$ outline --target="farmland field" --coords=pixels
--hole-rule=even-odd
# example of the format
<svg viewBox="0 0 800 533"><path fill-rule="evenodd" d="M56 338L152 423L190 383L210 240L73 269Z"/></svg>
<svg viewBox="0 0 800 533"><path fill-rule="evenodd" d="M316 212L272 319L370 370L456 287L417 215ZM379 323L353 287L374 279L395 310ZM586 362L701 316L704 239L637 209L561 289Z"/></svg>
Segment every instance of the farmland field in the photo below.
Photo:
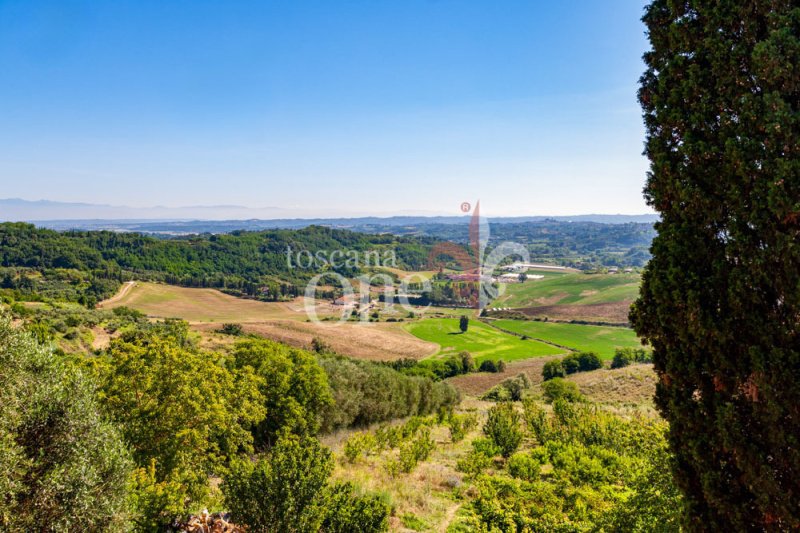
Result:
<svg viewBox="0 0 800 533"><path fill-rule="evenodd" d="M492 307L508 307L515 308L559 304L584 305L625 301L632 301L638 294L640 279L639 274L579 274L558 274L547 276L543 279L533 280L518 284L509 284L506 289L506 293L493 302Z"/></svg>
<svg viewBox="0 0 800 533"><path fill-rule="evenodd" d="M117 296L101 303L101 307L110 308L125 306L141 311L151 317L180 318L189 322L193 330L199 332L207 343L213 344L225 341L225 337L214 333L225 322L240 323L246 333L250 333L298 347L308 347L314 337L321 338L341 354L363 359L388 360L403 358L420 359L437 351L437 345L420 339L410 334L398 325L385 323L366 324L326 322L320 323L307 322L302 299L289 302L262 302L230 296L213 289L187 288L161 284L137 282L130 287L126 286ZM321 301L317 306L318 316L335 316L342 310Z"/></svg>
<svg viewBox="0 0 800 533"><path fill-rule="evenodd" d="M638 294L640 279L639 274L552 274L542 279L532 280L519 284L509 284L506 288L506 292L492 303L493 308L513 308L531 317L548 318L567 321L578 320L624 325L628 322L629 307Z"/></svg>
<svg viewBox="0 0 800 533"><path fill-rule="evenodd" d="M442 355L456 354L462 351L469 351L478 362L487 359L501 359L505 361L512 361L564 353L563 349L544 343L532 340L523 340L519 337L502 332L475 320L471 320L467 332L462 334L459 330L459 324L458 319L436 319L432 318L406 324L405 328L415 336L422 340L438 344L441 348L437 354Z"/></svg>
<svg viewBox="0 0 800 533"><path fill-rule="evenodd" d="M576 350L583 351L595 351L602 359L611 359L616 349L628 347L635 348L642 346L634 331L629 328L562 323L513 320L497 320L492 323L500 328L520 334L550 342Z"/></svg>

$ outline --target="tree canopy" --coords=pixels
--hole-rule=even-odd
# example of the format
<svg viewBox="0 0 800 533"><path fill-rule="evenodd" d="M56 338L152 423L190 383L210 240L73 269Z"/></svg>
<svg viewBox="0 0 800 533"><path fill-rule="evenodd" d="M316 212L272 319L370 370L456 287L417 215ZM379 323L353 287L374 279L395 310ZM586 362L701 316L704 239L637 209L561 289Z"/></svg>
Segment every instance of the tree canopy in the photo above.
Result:
<svg viewBox="0 0 800 533"><path fill-rule="evenodd" d="M757 0L745 2L683 2L655 0L647 7L645 17L651 45L639 91L647 130L646 153L651 163L645 195L661 216L640 295L631 316L636 329L653 347L653 360L658 373L657 404L670 423L670 443L675 454L674 471L688 504L687 517L689 529L726 531L783 530L800 528L800 384L796 375L800 354L800 148L800 10L796 2Z"/></svg>

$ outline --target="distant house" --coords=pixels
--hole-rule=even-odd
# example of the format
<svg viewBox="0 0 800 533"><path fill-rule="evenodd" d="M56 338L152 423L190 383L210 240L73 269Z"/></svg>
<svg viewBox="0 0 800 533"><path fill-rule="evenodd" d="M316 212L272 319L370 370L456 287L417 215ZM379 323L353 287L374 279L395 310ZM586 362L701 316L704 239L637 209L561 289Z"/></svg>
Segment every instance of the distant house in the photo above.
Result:
<svg viewBox="0 0 800 533"><path fill-rule="evenodd" d="M611 274L617 274L618 272L619 271L617 267L611 267L608 269L608 273Z"/></svg>
<svg viewBox="0 0 800 533"><path fill-rule="evenodd" d="M624 271L624 273L633 273L633 269L631 268L625 268Z"/></svg>

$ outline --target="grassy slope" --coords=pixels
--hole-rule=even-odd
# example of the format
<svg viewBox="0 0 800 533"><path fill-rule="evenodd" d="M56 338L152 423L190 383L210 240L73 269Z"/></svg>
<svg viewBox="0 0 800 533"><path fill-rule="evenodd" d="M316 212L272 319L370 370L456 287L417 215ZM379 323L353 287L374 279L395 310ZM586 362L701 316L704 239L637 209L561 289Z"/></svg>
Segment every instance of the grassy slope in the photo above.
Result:
<svg viewBox="0 0 800 533"><path fill-rule="evenodd" d="M564 349L533 340L523 340L517 337L500 331L477 321L471 319L467 333L462 334L459 330L459 322L457 318L451 319L426 319L405 325L406 329L418 338L439 344L441 348L439 355L456 354L464 350L469 351L477 361L488 359L499 359L510 361L564 353Z"/></svg>
<svg viewBox="0 0 800 533"><path fill-rule="evenodd" d="M639 291L640 276L636 274L577 274L553 274L539 280L530 280L524 283L507 285L505 294L492 303L492 307L509 307L513 308L560 304L575 304L579 305L618 302L635 299Z"/></svg>
<svg viewBox="0 0 800 533"><path fill-rule="evenodd" d="M597 352L599 356L605 359L611 359L616 348L631 347L640 347L641 345L633 330L620 327L596 326L562 323L511 320L498 320L493 322L498 327L521 334L551 342L577 350Z"/></svg>

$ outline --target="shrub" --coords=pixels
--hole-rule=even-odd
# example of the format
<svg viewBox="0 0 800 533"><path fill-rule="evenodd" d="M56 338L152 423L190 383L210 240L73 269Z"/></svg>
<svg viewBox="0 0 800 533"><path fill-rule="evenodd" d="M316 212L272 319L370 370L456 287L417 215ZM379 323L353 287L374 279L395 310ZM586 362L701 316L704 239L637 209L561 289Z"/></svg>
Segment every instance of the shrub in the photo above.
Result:
<svg viewBox="0 0 800 533"><path fill-rule="evenodd" d="M482 361L479 367L479 372L484 372L497 373L498 371L497 365L493 360L486 360Z"/></svg>
<svg viewBox="0 0 800 533"><path fill-rule="evenodd" d="M633 356L632 352L630 348L626 348L622 349L617 349L611 364L611 369L622 368L628 366L633 362Z"/></svg>
<svg viewBox="0 0 800 533"><path fill-rule="evenodd" d="M235 336L241 336L243 333L243 329L240 324L232 323L225 323L218 331L223 334Z"/></svg>
<svg viewBox="0 0 800 533"><path fill-rule="evenodd" d="M68 531L76 528L89 531L123 530L128 522L127 510L128 488L132 465L125 443L115 426L107 422L96 401L94 384L82 373L67 365L24 330L12 327L9 317L0 314L0 531Z"/></svg>
<svg viewBox="0 0 800 533"><path fill-rule="evenodd" d="M577 354L570 354L569 356L565 357L561 360L561 365L565 374L569 375L578 372L580 368L580 364L579 359Z"/></svg>
<svg viewBox="0 0 800 533"><path fill-rule="evenodd" d="M506 362L503 360L498 360L496 364L498 374L499 373L504 373L506 370L506 366L507 368Z"/></svg>
<svg viewBox="0 0 800 533"><path fill-rule="evenodd" d="M456 470L470 475L477 475L487 468L491 465L494 457L500 454L500 449L490 439L484 438L478 438L472 441L472 450L465 456L457 461L456 466Z"/></svg>
<svg viewBox="0 0 800 533"><path fill-rule="evenodd" d="M560 377L563 378L566 374L562 365L562 362L558 360L547 361L544 366L542 372L542 376L545 381Z"/></svg>
<svg viewBox="0 0 800 533"><path fill-rule="evenodd" d="M355 531L367 533L375 533L388 530L388 519L390 512L390 507L383 498L377 495L359 495L353 483L338 483L329 488L327 496L326 514L320 530L325 533L349 533Z"/></svg>
<svg viewBox="0 0 800 533"><path fill-rule="evenodd" d="M496 401L518 401L522 399L523 392L531 387L531 381L525 373L521 373L513 378L508 378L488 391L481 399Z"/></svg>
<svg viewBox="0 0 800 533"><path fill-rule="evenodd" d="M555 378L546 382L542 385L544 396L548 403L553 403L555 400L562 399L572 402L581 401L583 398L577 385L573 382L567 381L562 378Z"/></svg>
<svg viewBox="0 0 800 533"><path fill-rule="evenodd" d="M477 417L473 414L465 414L461 415L452 415L447 423L450 431L451 441L455 443L464 439L467 433L473 429L477 424Z"/></svg>
<svg viewBox="0 0 800 533"><path fill-rule="evenodd" d="M539 444L543 444L549 439L551 432L551 426L545 410L535 401L530 397L523 402L523 414L528 430L536 439Z"/></svg>
<svg viewBox="0 0 800 533"><path fill-rule="evenodd" d="M345 457L349 463L353 463L363 454L367 454L373 451L377 448L377 443L376 439L372 434L365 432L355 433L346 440L343 448L343 452Z"/></svg>
<svg viewBox="0 0 800 533"><path fill-rule="evenodd" d="M540 476L542 464L538 459L527 453L517 453L510 457L507 464L508 472L512 477L532 482L538 480Z"/></svg>
<svg viewBox="0 0 800 533"><path fill-rule="evenodd" d="M430 429L424 427L412 441L401 447L399 457L401 471L408 473L412 471L419 462L427 459L434 448L434 443L430 436Z"/></svg>
<svg viewBox="0 0 800 533"><path fill-rule="evenodd" d="M518 447L522 440L522 431L520 427L520 416L512 403L501 403L491 408L488 412L488 417L483 429L485 435L490 438L495 445L499 448L500 452L503 457L509 457Z"/></svg>
<svg viewBox="0 0 800 533"><path fill-rule="evenodd" d="M234 463L222 486L227 505L235 522L247 526L252 531L318 531L326 517L325 501L320 496L326 487L327 479L333 467L330 451L323 447L316 439L308 437L283 436L274 447L269 455L254 462L241 460Z"/></svg>
<svg viewBox="0 0 800 533"><path fill-rule="evenodd" d="M458 354L461 359L462 371L465 374L474 371L475 364L472 355L467 351L463 351Z"/></svg>
<svg viewBox="0 0 800 533"><path fill-rule="evenodd" d="M582 372L591 371L599 369L603 367L603 362L596 353L592 352L582 352L577 355L579 366L579 371Z"/></svg>

